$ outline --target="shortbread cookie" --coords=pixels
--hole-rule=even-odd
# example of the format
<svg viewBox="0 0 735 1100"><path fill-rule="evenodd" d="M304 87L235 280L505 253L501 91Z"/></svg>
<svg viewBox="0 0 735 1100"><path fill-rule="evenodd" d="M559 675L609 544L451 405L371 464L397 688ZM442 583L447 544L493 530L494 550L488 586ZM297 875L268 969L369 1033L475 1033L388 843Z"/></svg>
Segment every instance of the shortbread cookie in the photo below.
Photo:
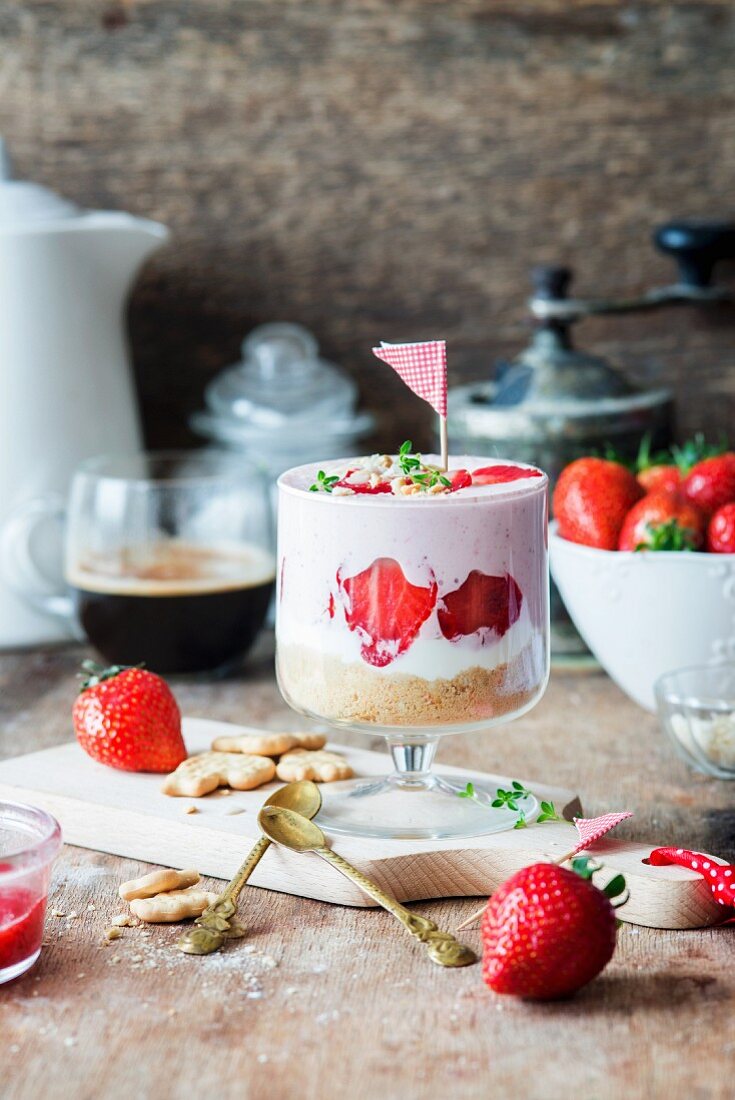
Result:
<svg viewBox="0 0 735 1100"><path fill-rule="evenodd" d="M269 730L260 730L247 726L248 732L238 734L234 737L216 737L212 743L213 752L243 752L250 753L254 756L280 756L291 749L321 749L328 742L323 733L273 733Z"/></svg>
<svg viewBox="0 0 735 1100"><path fill-rule="evenodd" d="M279 778L286 782L309 780L317 782L331 782L349 778L354 774L352 769L339 754L329 751L311 751L304 749L295 749L282 757L277 766L276 771Z"/></svg>
<svg viewBox="0 0 735 1100"><path fill-rule="evenodd" d="M279 733L249 728L247 733L232 736L218 737L212 743L212 750L219 752L242 753L268 757L279 756L299 744L295 736L287 733Z"/></svg>
<svg viewBox="0 0 735 1100"><path fill-rule="evenodd" d="M274 762L267 757L226 752L206 752L187 759L166 778L161 788L162 793L173 796L200 797L222 786L228 786L237 790L247 790L259 787L274 778L276 771Z"/></svg>
<svg viewBox="0 0 735 1100"><path fill-rule="evenodd" d="M161 893L173 890L180 890L194 885L199 882L200 876L197 870L166 870L154 871L139 878L125 882L119 886L118 894L124 900L129 901L151 897Z"/></svg>
<svg viewBox="0 0 735 1100"><path fill-rule="evenodd" d="M319 750L323 748L327 741L327 736L314 732L300 732L293 735L296 747L307 750Z"/></svg>
<svg viewBox="0 0 735 1100"><path fill-rule="evenodd" d="M200 916L218 897L217 893L204 890L196 887L157 894L152 897L135 899L130 902L130 908L134 915L146 923L155 923L176 922L187 918Z"/></svg>

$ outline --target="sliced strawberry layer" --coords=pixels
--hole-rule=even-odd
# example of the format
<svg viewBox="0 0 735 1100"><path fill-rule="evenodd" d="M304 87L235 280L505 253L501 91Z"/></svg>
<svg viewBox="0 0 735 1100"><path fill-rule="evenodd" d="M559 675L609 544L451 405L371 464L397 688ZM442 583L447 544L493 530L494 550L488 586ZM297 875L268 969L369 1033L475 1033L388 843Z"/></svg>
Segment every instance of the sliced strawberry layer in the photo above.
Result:
<svg viewBox="0 0 735 1100"><path fill-rule="evenodd" d="M436 603L437 586L434 581L427 587L413 585L408 582L399 563L392 558L379 558L358 575L343 579L338 573L338 581L344 597L345 618L349 628L357 633L361 643L361 655L365 661L377 667L385 667L411 646L424 622L428 619Z"/></svg>
<svg viewBox="0 0 735 1100"><path fill-rule="evenodd" d="M448 471L446 476L450 481L450 492L454 492L468 487L472 485L472 476L465 468L452 471Z"/></svg>
<svg viewBox="0 0 735 1100"><path fill-rule="evenodd" d="M528 469L516 466L501 464L478 469L472 472L472 483L476 485L485 485L512 482L512 481L543 476L541 471L534 469Z"/></svg>
<svg viewBox="0 0 735 1100"><path fill-rule="evenodd" d="M445 595L438 611L439 626L445 638L455 640L462 636L492 632L498 637L502 637L519 618L523 600L521 591L513 577L508 574L501 576L488 575L474 569L459 588Z"/></svg>

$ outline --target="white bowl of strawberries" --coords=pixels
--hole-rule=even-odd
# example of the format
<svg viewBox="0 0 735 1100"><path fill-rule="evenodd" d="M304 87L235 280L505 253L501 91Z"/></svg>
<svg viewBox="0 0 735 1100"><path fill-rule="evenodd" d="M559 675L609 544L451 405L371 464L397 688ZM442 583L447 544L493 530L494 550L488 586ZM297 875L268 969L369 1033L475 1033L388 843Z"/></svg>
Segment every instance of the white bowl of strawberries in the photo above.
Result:
<svg viewBox="0 0 735 1100"><path fill-rule="evenodd" d="M654 683L661 674L687 665L717 663L735 659L735 451L692 457L692 447L673 452L679 463L659 461L633 472L619 462L598 458L581 458L565 468L560 476L553 498L554 517L550 535L550 560L552 574L575 626L604 669L629 696L648 710L655 710Z"/></svg>

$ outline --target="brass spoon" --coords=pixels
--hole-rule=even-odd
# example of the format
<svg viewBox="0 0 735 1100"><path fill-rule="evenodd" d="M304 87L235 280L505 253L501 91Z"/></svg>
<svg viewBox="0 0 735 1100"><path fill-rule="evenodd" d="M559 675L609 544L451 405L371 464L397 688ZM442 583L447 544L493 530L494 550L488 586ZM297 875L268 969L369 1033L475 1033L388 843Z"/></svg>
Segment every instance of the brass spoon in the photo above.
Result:
<svg viewBox="0 0 735 1100"><path fill-rule="evenodd" d="M401 922L411 935L426 945L429 956L435 962L446 967L459 967L473 963L476 957L472 950L458 942L450 933L440 931L435 923L408 910L340 856L328 847L323 833L315 823L291 808L266 804L259 813L258 822L261 829L272 841L299 853L314 852L335 867Z"/></svg>
<svg viewBox="0 0 735 1100"><path fill-rule="evenodd" d="M195 921L178 941L177 946L182 952L197 955L204 955L218 951L225 939L243 936L246 930L240 923L232 919L236 912L239 893L272 842L268 836L261 836L252 848L245 860L231 881L220 895ZM294 811L304 820L312 819L319 811L322 803L321 792L315 783L306 780L290 783L274 791L265 802L265 806L279 807Z"/></svg>

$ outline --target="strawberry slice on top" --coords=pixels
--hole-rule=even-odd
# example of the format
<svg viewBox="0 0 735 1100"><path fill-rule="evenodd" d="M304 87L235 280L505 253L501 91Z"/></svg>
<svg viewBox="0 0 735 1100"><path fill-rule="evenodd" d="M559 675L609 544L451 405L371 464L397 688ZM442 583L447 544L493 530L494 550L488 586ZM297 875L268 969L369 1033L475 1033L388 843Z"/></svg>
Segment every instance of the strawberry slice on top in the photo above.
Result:
<svg viewBox="0 0 735 1100"><path fill-rule="evenodd" d="M544 476L540 470L525 468L513 465L498 464L491 466L480 468L473 471L471 476L472 484L479 485L485 485L505 483L528 478L534 478Z"/></svg>
<svg viewBox="0 0 735 1100"><path fill-rule="evenodd" d="M495 577L473 569L460 587L444 596L438 611L438 620L441 631L445 638L452 641L464 636L478 634L484 643L486 634L492 633L497 638L501 638L518 619L521 612L523 597L518 584L510 574Z"/></svg>
<svg viewBox="0 0 735 1100"><path fill-rule="evenodd" d="M410 648L424 622L428 619L436 603L437 586L434 580L426 587L414 585L407 580L399 563L393 558L381 558L375 560L368 568L351 577L343 578L339 573L337 578L343 597L345 618L350 630L356 632L360 640L362 658L375 667L385 667Z"/></svg>
<svg viewBox="0 0 735 1100"><path fill-rule="evenodd" d="M335 482L334 488L350 488L354 494L372 494L391 493L392 489L390 481L379 481L376 485L371 485L369 481L355 481L349 479L355 474L359 472L357 469L351 469L339 480Z"/></svg>

